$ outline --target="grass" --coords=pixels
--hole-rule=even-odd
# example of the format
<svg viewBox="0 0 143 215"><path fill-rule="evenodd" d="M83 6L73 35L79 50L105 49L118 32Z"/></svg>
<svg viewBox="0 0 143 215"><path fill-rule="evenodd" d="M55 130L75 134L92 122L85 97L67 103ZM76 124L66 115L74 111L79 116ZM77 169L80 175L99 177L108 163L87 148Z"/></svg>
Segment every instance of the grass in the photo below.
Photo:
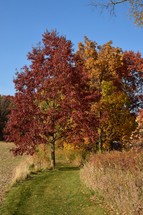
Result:
<svg viewBox="0 0 143 215"><path fill-rule="evenodd" d="M36 173L29 175L28 172L28 177L25 181L20 181L12 186L9 192L6 193L4 200L0 206L0 215L88 215L102 215L107 214L103 208L102 209L101 201L97 195L82 184L80 180L80 170L78 167L79 160L74 166L70 162L69 155L65 154L65 152L59 149L57 151L57 166L56 170L52 171L47 170ZM23 178L23 170L26 178L25 174L28 168L27 160L27 156L19 157L13 157L9 150L9 149L13 147L12 143L7 144L3 142L0 142L0 157L1 161L0 166L0 193L4 194L7 189L13 178L13 172L15 172L14 177L18 178L22 176ZM13 170L17 170L16 172Z"/></svg>
<svg viewBox="0 0 143 215"><path fill-rule="evenodd" d="M78 167L68 167L64 166L52 171L45 171L40 173L36 175L32 175L29 179L19 183L11 189L6 198L3 204L0 208L0 215L88 215L101 215L106 214L102 208L99 203L99 199L100 198L96 197L97 199L93 201L93 196L95 199L95 194L88 189L80 182L79 171Z"/></svg>

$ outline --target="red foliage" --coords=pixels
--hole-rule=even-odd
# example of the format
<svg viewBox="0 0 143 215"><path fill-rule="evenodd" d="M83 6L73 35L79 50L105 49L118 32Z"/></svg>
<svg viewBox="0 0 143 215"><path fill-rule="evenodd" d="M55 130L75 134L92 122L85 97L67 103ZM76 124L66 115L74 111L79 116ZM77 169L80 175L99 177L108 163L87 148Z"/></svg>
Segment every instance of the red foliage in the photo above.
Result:
<svg viewBox="0 0 143 215"><path fill-rule="evenodd" d="M58 138L68 139L68 141L77 142L83 139L83 136L88 136L93 138L94 134L90 126L95 127L96 123L95 119L91 120L92 116L90 116L89 111L90 106L87 101L91 100L93 96L89 95L90 94L87 83L87 78L83 71L79 71L75 66L74 57L72 53L72 44L62 36L58 36L54 30L52 33L48 32L43 34L43 46L37 48L33 48L32 52L28 53L28 58L31 62L30 67L25 66L20 73L17 73L17 77L14 81L16 90L16 94L14 100L15 106L10 116L6 131L8 141L14 141L16 145L15 154L21 154L25 153L30 154L34 153L38 144L43 143L47 144L51 139L55 142ZM95 99L96 95L94 95Z"/></svg>
<svg viewBox="0 0 143 215"><path fill-rule="evenodd" d="M95 47L90 42L92 52L87 53L89 61L86 69L85 62L85 58L82 59L79 54L73 54L71 41L67 40L64 36L60 36L54 31L52 32L45 32L43 35L43 45L34 48L28 54L28 59L31 63L29 67L25 66L21 70L14 81L16 92L14 100L15 105L10 115L6 130L8 141L14 141L16 145L15 154L21 154L25 153L32 154L36 151L37 145L42 143L46 144L49 143L54 144L60 138L69 142L80 144L84 144L85 138L93 146L98 142L101 135L101 122L109 134L104 137L118 133L118 127L121 128L121 123L125 120L118 122L119 115L117 113L118 107L115 112L116 101L113 108L109 101L109 107L104 110L102 103L107 103L102 96L102 91L101 86L104 86L104 82L110 82L105 86L110 89L109 85L112 80L113 85L119 92L124 93L128 98L119 110L122 114L122 110L127 110L132 115L136 111L143 106L143 60L139 53L129 52L125 52L111 47L110 43L106 44L104 49L97 51L93 50ZM108 126L109 116L116 120L110 121ZM103 74L105 78L97 78ZM113 135L115 140L117 140L117 135ZM116 94L115 90L109 94ZM91 75L93 71L94 68L95 75ZM96 55L91 56L94 51ZM124 130L128 130L127 125ZM110 95L112 99L114 97ZM117 102L120 103L117 98Z"/></svg>

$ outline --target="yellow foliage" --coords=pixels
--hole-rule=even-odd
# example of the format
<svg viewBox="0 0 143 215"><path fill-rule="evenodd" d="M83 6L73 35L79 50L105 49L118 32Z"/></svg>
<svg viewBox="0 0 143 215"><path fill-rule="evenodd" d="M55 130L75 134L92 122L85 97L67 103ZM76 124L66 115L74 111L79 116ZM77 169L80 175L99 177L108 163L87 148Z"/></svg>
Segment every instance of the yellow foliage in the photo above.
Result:
<svg viewBox="0 0 143 215"><path fill-rule="evenodd" d="M75 150L75 145L70 143L70 144L66 142L64 142L63 146L64 150L70 151Z"/></svg>
<svg viewBox="0 0 143 215"><path fill-rule="evenodd" d="M126 139L129 137L135 126L134 120L134 116L130 113L129 109L129 105L128 96L123 89L122 82L120 79L120 72L124 71L124 62L123 53L120 48L116 48L112 46L112 41L110 41L104 45L99 47L95 42L93 42L86 37L85 36L84 43L79 43L79 48L77 54L80 58L81 65L84 65L88 75L89 79L89 87L93 90L97 91L99 94L98 100L91 103L91 113L98 119L100 134L98 133L103 144L105 148L108 148L110 142L114 140L118 141L122 139ZM84 138L83 142L85 145L89 143L88 139Z"/></svg>
<svg viewBox="0 0 143 215"><path fill-rule="evenodd" d="M86 145L90 144L89 138L87 137L85 137L84 140L84 144Z"/></svg>

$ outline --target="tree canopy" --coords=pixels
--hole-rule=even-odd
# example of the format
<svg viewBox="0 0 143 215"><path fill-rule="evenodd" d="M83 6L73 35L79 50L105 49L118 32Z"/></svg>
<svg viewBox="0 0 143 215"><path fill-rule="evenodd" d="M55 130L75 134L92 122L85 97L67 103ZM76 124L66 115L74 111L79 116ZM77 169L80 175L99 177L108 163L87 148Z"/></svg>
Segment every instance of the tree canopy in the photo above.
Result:
<svg viewBox="0 0 143 215"><path fill-rule="evenodd" d="M12 106L12 96L4 96L0 95L0 140L4 140L4 136L3 132L6 125L8 118L8 114L9 116Z"/></svg>
<svg viewBox="0 0 143 215"><path fill-rule="evenodd" d="M70 142L82 142L82 136L90 135L90 130L87 128L90 121L88 117L89 113L89 105L85 103L88 98L88 86L86 82L87 77L83 75L83 71L79 71L75 66L74 56L72 52L72 43L62 36L59 36L57 32L53 31L54 32L45 32L43 35L43 45L33 48L32 52L28 53L28 58L31 62L30 67L24 66L23 68L17 75L16 79L14 80L16 92L14 100L15 107L13 109L10 116L6 131L7 135L7 140L14 141L16 145L15 154L21 154L25 153L29 154L33 154L39 144L51 144L52 167L55 165L55 144L58 139L67 140Z"/></svg>
<svg viewBox="0 0 143 215"><path fill-rule="evenodd" d="M73 53L72 47L72 43L63 36L59 36L56 31L48 32L43 33L43 40L41 45L33 48L28 54L28 59L31 63L30 66L24 66L21 71L16 74L16 79L14 80L16 92L14 99L14 106L9 117L6 129L7 140L15 142L16 147L13 152L16 154L34 154L39 144L51 144L51 166L55 167L55 145L60 138L61 146L65 140L68 144L73 144L77 147L81 147L87 150L105 150L110 148L110 144L114 142L119 142L123 145L127 143L132 133L136 127L135 117L137 112L143 105L143 59L140 53L135 53L131 51L122 52L122 49L113 46L111 41L101 46L85 37L84 43L80 43L77 52Z"/></svg>
<svg viewBox="0 0 143 215"><path fill-rule="evenodd" d="M126 142L129 138L132 132L135 128L135 113L138 109L142 107L142 99L143 93L142 89L143 79L143 59L139 53L135 53L131 51L127 52L123 52L120 48L116 48L112 46L112 42L109 42L100 47L96 43L91 41L86 37L84 43L85 44L79 43L79 49L76 54L80 56L80 61L88 74L90 78L89 84L91 89L97 91L99 96L97 100L93 101L91 104L91 112L98 120L95 130L96 133L98 133L98 141L96 138L96 142L98 142L100 149L104 145L109 148L110 143L114 141Z"/></svg>

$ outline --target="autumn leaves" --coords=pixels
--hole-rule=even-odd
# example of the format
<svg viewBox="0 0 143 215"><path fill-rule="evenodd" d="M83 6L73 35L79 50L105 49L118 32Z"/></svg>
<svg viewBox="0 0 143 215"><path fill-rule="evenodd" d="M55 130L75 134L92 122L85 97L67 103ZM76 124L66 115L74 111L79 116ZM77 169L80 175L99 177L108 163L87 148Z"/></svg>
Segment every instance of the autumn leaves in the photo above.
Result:
<svg viewBox="0 0 143 215"><path fill-rule="evenodd" d="M143 60L140 54L136 54L133 52L124 52L119 48L113 47L111 42L101 46L99 46L85 37L84 43L80 43L77 52L72 53L72 44L64 37L57 34L54 30L53 32L45 32L43 35L43 44L39 47L33 48L32 52L28 54L28 58L31 62L29 67L25 66L18 74L14 82L16 90L14 101L15 105L11 113L7 127L7 139L14 141L17 147L15 150L16 155L25 153L32 154L35 152L37 145L42 143L47 144L51 144L53 150L57 141L61 139L60 143L65 141L71 144L75 144L79 147L84 147L90 150L104 150L108 149L112 141L120 141L123 145L128 141L130 136L136 125L135 120L135 113L141 106Z"/></svg>

